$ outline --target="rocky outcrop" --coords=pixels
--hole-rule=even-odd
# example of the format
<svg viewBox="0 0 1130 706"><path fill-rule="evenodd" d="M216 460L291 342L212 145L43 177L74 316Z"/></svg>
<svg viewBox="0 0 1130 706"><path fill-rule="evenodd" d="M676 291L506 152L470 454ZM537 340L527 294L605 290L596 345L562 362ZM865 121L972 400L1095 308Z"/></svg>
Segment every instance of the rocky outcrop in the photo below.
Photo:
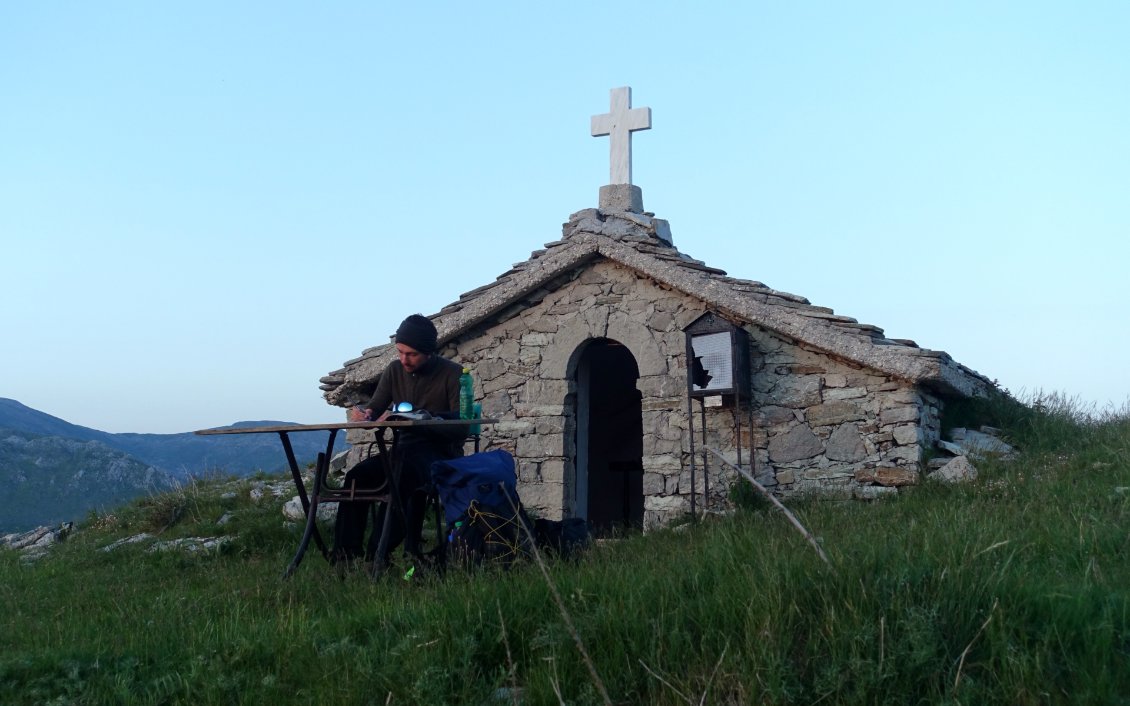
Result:
<svg viewBox="0 0 1130 706"><path fill-rule="evenodd" d="M927 475L928 479L943 482L959 482L975 480L978 476L978 470L972 460L992 458L1010 459L1015 456L1015 449L999 438L999 430L991 427L984 426L978 431L957 427L950 432L951 440L938 440L937 445L942 454L930 460L929 468L934 469Z"/></svg>
<svg viewBox="0 0 1130 706"><path fill-rule="evenodd" d="M46 556L53 547L65 540L75 532L73 523L67 522L54 526L42 526L28 531L0 535L0 548L20 552L22 561L33 562ZM103 552L112 552L126 546L142 544L147 547L146 551L153 552L179 550L193 553L207 551L217 551L235 539L229 535L179 538L161 541L157 536L146 531L112 541L99 549ZM305 520L298 497L286 501L294 491L294 481L288 479L273 481L254 481L248 493L249 499L255 504L267 502L277 503L284 518L292 522ZM330 504L319 508L319 518L331 522L336 514L336 505ZM215 523L220 526L227 525L236 514L227 511ZM231 499L237 496L233 491L222 492L221 497ZM300 513L298 519L293 518L294 511L292 505L297 505Z"/></svg>
<svg viewBox="0 0 1130 706"><path fill-rule="evenodd" d="M946 482L958 482L975 480L978 475L977 469L966 456L958 456L948 460L941 468L927 475L928 479Z"/></svg>
<svg viewBox="0 0 1130 706"><path fill-rule="evenodd" d="M73 523L66 522L53 527L43 526L24 532L6 534L0 537L0 547L21 552L21 560L32 562L46 555L52 546L66 539L73 532Z"/></svg>

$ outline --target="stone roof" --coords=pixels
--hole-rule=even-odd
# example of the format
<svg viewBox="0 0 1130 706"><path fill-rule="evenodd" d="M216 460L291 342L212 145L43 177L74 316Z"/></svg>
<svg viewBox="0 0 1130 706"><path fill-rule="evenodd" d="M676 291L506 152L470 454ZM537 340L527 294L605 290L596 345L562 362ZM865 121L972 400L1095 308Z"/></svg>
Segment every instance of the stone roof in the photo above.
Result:
<svg viewBox="0 0 1130 706"><path fill-rule="evenodd" d="M799 343L865 367L950 394L969 396L985 393L993 384L986 377L955 362L947 353L920 348L913 341L886 338L882 329L836 313L832 309L813 305L806 298L772 289L760 282L730 277L723 271L681 253L672 244L668 223L648 213L587 209L573 214L563 226L563 237L532 253L528 260L514 265L492 282L464 294L430 318L437 326L440 347L480 322L495 317L508 318L553 290L553 283L594 259L606 258L670 288L702 300L706 308L732 320L758 325ZM325 399L332 404L346 406L361 398L396 354L392 343L367 349L359 356L320 380Z"/></svg>

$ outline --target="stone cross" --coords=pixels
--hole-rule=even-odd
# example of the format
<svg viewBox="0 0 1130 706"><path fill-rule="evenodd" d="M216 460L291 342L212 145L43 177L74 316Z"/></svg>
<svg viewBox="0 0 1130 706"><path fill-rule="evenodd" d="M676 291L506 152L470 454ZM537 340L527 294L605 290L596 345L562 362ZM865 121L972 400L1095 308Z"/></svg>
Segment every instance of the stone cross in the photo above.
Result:
<svg viewBox="0 0 1130 706"><path fill-rule="evenodd" d="M610 139L611 184L632 184L631 132L651 129L651 108L631 108L631 87L620 87L611 90L611 112L591 117L591 133L593 137L608 135Z"/></svg>

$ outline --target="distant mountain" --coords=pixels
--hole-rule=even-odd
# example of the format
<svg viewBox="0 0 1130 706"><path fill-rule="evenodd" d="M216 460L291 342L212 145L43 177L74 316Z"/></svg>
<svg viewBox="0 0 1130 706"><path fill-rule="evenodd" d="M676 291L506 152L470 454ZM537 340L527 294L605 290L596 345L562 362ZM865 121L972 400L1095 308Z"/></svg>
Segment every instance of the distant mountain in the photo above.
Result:
<svg viewBox="0 0 1130 706"><path fill-rule="evenodd" d="M40 525L78 520L92 510L103 511L147 492L162 492L177 484L172 475L97 441L62 438L0 428L0 486L5 490L0 509L0 532L22 531Z"/></svg>
<svg viewBox="0 0 1130 706"><path fill-rule="evenodd" d="M198 436L190 432L174 434L109 433L76 425L26 406L15 400L0 397L0 427L45 436L52 436L81 441L97 441L109 447L126 453L145 463L181 479L217 472L242 476L261 471L273 472L288 468L278 434L260 434L213 436ZM303 465L313 462L319 452L325 452L327 432L297 432L289 435L297 460ZM233 426L284 426L290 423L279 421L236 422ZM343 434L339 434L334 450L335 454L346 447Z"/></svg>
<svg viewBox="0 0 1130 706"><path fill-rule="evenodd" d="M165 490L189 478L216 473L244 476L261 471L274 472L288 468L278 434L199 436L192 433L168 434L110 433L75 425L7 398L0 398L0 487L6 493L0 507L0 532L9 532L62 521L81 519L87 512L112 507L145 492ZM297 461L303 466L313 462L328 440L326 432L296 432L289 435ZM285 421L246 421L231 426L289 426ZM346 448L343 435L339 435L334 454Z"/></svg>
<svg viewBox="0 0 1130 706"><path fill-rule="evenodd" d="M100 440L110 435L106 433L68 423L63 420L28 407L15 400L0 397L0 428L11 429L44 436L56 436L80 440Z"/></svg>

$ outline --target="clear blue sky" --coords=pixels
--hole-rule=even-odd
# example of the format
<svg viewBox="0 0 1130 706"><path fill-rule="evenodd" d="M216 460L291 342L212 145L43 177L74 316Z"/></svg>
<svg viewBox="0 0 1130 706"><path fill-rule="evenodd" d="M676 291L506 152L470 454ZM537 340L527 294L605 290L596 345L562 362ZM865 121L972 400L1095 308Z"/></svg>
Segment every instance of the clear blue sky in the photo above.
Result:
<svg viewBox="0 0 1130 706"><path fill-rule="evenodd" d="M1130 2L771 3L573 2L405 3L192 2L4 3L0 8L0 285L3 340L0 394L75 423L114 432L178 432L250 419L336 421L343 414L322 401L317 379L387 338L407 313L433 313L558 237L570 213L596 205L599 187L608 181L608 139L589 136L589 116L608 111L609 88L631 85L634 105L653 108L653 129L635 136L634 182L643 188L645 208L669 220L679 249L737 277L756 279L952 356L1016 393L1059 392L1102 408L1130 401L1130 276Z"/></svg>

